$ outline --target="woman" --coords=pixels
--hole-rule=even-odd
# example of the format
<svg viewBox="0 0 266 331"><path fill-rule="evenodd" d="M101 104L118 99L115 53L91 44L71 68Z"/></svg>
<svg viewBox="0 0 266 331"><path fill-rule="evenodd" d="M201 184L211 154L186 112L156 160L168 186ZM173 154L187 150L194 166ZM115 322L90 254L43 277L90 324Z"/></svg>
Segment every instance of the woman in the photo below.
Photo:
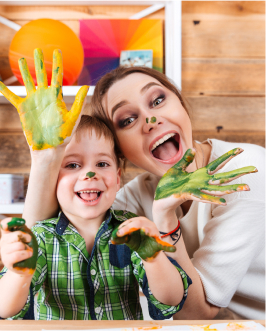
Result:
<svg viewBox="0 0 266 331"><path fill-rule="evenodd" d="M265 306L264 289L264 213L265 209L264 186L264 149L256 145L223 142L215 139L209 139L203 143L193 142L191 123L185 104L179 92L163 74L148 68L125 68L121 67L105 75L96 86L92 100L92 115L96 116L108 123L115 133L124 157L148 172L138 176L119 191L114 208L126 209L153 220L153 214L156 215L156 223L161 222L165 233L175 229L179 217L185 246L183 250L178 248L175 258L191 277L193 282L186 305L176 317L180 319L214 318L220 307L227 307L243 318L263 319ZM153 202L156 187L162 175L180 159L188 148L196 148L196 158L187 169L189 173L203 167L236 146L242 148L246 151L225 165L222 171L232 171L240 167L251 165L256 166L259 172L245 177L242 179L251 187L251 192L239 192L226 197L227 206L199 202L197 197L191 195L169 201L169 198ZM234 183L244 183L239 177ZM216 191L210 194L218 195Z"/></svg>
<svg viewBox="0 0 266 331"><path fill-rule="evenodd" d="M243 318L264 319L264 268L263 264L264 240L264 151L261 147L245 144L232 144L210 139L203 144L193 143L191 123L183 101L177 90L163 75L149 68L132 68L119 68L103 77L96 86L92 102L93 115L103 119L114 130L124 156L138 166L148 171L127 184L118 194L115 208L127 209L154 221L161 232L166 234L164 240L176 245L177 250L174 257L192 279L193 283L190 287L188 298L181 312L176 315L177 319L213 319L222 307L228 307ZM52 136L61 137L61 128L54 125L53 118L67 111L60 92L62 84L62 62L61 53L55 50L52 84L48 89L42 53L38 49L35 53L35 66L37 70L38 89L36 90L27 68L22 62L22 75L28 93L25 99L18 98L0 82L0 90L18 109L31 151L32 163L28 189L23 216L27 222L28 226L32 226L36 221L53 217L58 210L55 192L57 179L65 148L72 130L62 138L59 145L52 140L49 149L45 144L47 131ZM206 165L235 147L242 147L246 151L224 166L223 171L233 171L229 174L237 179L239 172L234 169L252 164L258 168L259 172L245 177L245 181L251 188L251 192L237 192L227 197L227 206L218 195L235 192L236 188L233 184L228 189L217 184L231 180L230 176L225 180L220 174L211 183L203 184L201 177L208 176L210 171ZM186 162L182 155L194 145L196 152L196 157L186 170L182 167L175 179L178 185L182 176L196 175L192 181L192 191L185 190L184 194L172 196L153 202L156 187L163 174L178 162ZM36 143L42 140L45 147L40 150L33 144L31 132L38 126ZM84 89L77 98L72 109L81 108L85 96ZM239 177L236 181L238 189L244 190L248 188ZM36 105L40 115L31 116L31 105ZM236 149L229 158L228 154L223 164L235 155L240 153L242 149ZM180 221L183 235L180 234L178 217ZM240 175L250 172L242 170ZM189 156L192 162L194 152ZM47 116L42 115L49 109ZM220 167L215 160L215 167ZM46 128L50 122L50 130ZM213 193L209 184L213 185ZM174 231L174 235L166 235ZM198 200L211 203L203 203Z"/></svg>

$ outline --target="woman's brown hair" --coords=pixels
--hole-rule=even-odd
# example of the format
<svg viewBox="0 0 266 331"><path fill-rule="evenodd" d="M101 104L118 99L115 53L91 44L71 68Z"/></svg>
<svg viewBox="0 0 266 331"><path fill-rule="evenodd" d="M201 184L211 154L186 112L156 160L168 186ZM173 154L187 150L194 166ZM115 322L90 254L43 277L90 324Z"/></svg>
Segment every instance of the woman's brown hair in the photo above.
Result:
<svg viewBox="0 0 266 331"><path fill-rule="evenodd" d="M91 106L91 115L96 117L103 121L111 130L115 138L116 144L120 146L118 141L114 127L111 119L105 111L103 105L103 99L105 95L113 84L131 74L136 73L141 73L152 77L159 81L160 83L175 94L179 99L182 105L189 115L187 107L183 98L180 92L170 80L162 73L153 69L146 67L125 67L121 66L104 75L97 83L93 94L90 106Z"/></svg>

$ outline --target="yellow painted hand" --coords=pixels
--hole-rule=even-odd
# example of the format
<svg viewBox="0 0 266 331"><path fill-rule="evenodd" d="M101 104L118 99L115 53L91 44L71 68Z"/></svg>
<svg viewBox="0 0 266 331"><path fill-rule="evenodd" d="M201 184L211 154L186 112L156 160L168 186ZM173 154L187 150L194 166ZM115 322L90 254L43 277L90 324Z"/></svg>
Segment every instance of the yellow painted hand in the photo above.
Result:
<svg viewBox="0 0 266 331"><path fill-rule="evenodd" d="M85 86L81 87L77 94L73 105L69 112L63 100L62 90L63 72L61 51L56 49L53 54L53 69L51 82L51 86L48 87L47 77L42 50L40 49L34 49L34 58L38 89L36 89L28 68L26 60L22 57L19 61L19 66L26 89L28 95L23 99L10 91L4 84L0 82L0 91L17 109L25 136L30 147L34 150L40 150L57 146L63 143L67 137L70 137L81 110L85 98L89 87Z"/></svg>

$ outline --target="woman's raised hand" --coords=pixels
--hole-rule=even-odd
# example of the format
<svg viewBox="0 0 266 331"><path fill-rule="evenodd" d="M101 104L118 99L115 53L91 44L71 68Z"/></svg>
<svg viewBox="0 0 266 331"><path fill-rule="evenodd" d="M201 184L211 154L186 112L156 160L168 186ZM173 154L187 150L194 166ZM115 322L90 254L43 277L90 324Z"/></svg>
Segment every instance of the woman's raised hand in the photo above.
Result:
<svg viewBox="0 0 266 331"><path fill-rule="evenodd" d="M241 148L236 148L223 155L206 166L190 173L185 170L193 160L195 155L195 150L187 150L182 159L166 172L158 183L155 193L155 199L154 204L157 205L155 209L166 208L172 206L176 208L177 199L179 201L178 205L188 200L195 200L215 204L226 205L225 199L220 197L220 196L238 191L248 191L249 189L248 185L244 184L237 184L221 186L221 184L227 183L237 178L246 174L257 172L256 167L252 166L245 167L228 172L215 174L220 169L231 159L239 154L243 151Z"/></svg>
<svg viewBox="0 0 266 331"><path fill-rule="evenodd" d="M40 49L34 49L34 56L36 75L38 88L36 90L34 82L28 68L26 60L22 57L19 61L19 66L26 89L27 95L24 99L13 93L0 81L0 91L17 109L25 136L29 145L32 150L40 150L58 146L64 143L67 137L71 137L72 132L80 113L89 87L85 86L81 87L77 94L73 105L69 112L63 100L62 89L63 76L62 59L61 51L56 49L53 54L53 69L52 73L51 86L48 87L47 77L42 50Z"/></svg>
<svg viewBox="0 0 266 331"><path fill-rule="evenodd" d="M155 224L146 218L144 217L135 217L124 222L117 228L112 232L111 240L112 244L125 244L131 249L137 252L142 259L146 261L150 261L157 256L158 253L162 250L168 252L175 252L176 248L172 245L164 241L159 238L159 232Z"/></svg>

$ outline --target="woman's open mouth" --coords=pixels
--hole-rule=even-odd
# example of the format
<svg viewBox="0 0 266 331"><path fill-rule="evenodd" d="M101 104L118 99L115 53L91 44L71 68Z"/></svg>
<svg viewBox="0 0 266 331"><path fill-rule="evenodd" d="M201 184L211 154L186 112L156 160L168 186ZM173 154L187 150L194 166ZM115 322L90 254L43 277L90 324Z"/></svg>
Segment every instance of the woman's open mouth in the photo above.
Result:
<svg viewBox="0 0 266 331"><path fill-rule="evenodd" d="M92 202L96 202L100 197L102 193L102 191L94 190L83 190L85 191L80 191L76 192L76 195L85 202L92 203Z"/></svg>
<svg viewBox="0 0 266 331"><path fill-rule="evenodd" d="M178 133L174 132L170 132L165 134L160 137L156 141L152 143L150 151L154 158L158 159L159 160L164 163L171 163L175 162L175 164L182 155L182 150L180 142L180 137Z"/></svg>

